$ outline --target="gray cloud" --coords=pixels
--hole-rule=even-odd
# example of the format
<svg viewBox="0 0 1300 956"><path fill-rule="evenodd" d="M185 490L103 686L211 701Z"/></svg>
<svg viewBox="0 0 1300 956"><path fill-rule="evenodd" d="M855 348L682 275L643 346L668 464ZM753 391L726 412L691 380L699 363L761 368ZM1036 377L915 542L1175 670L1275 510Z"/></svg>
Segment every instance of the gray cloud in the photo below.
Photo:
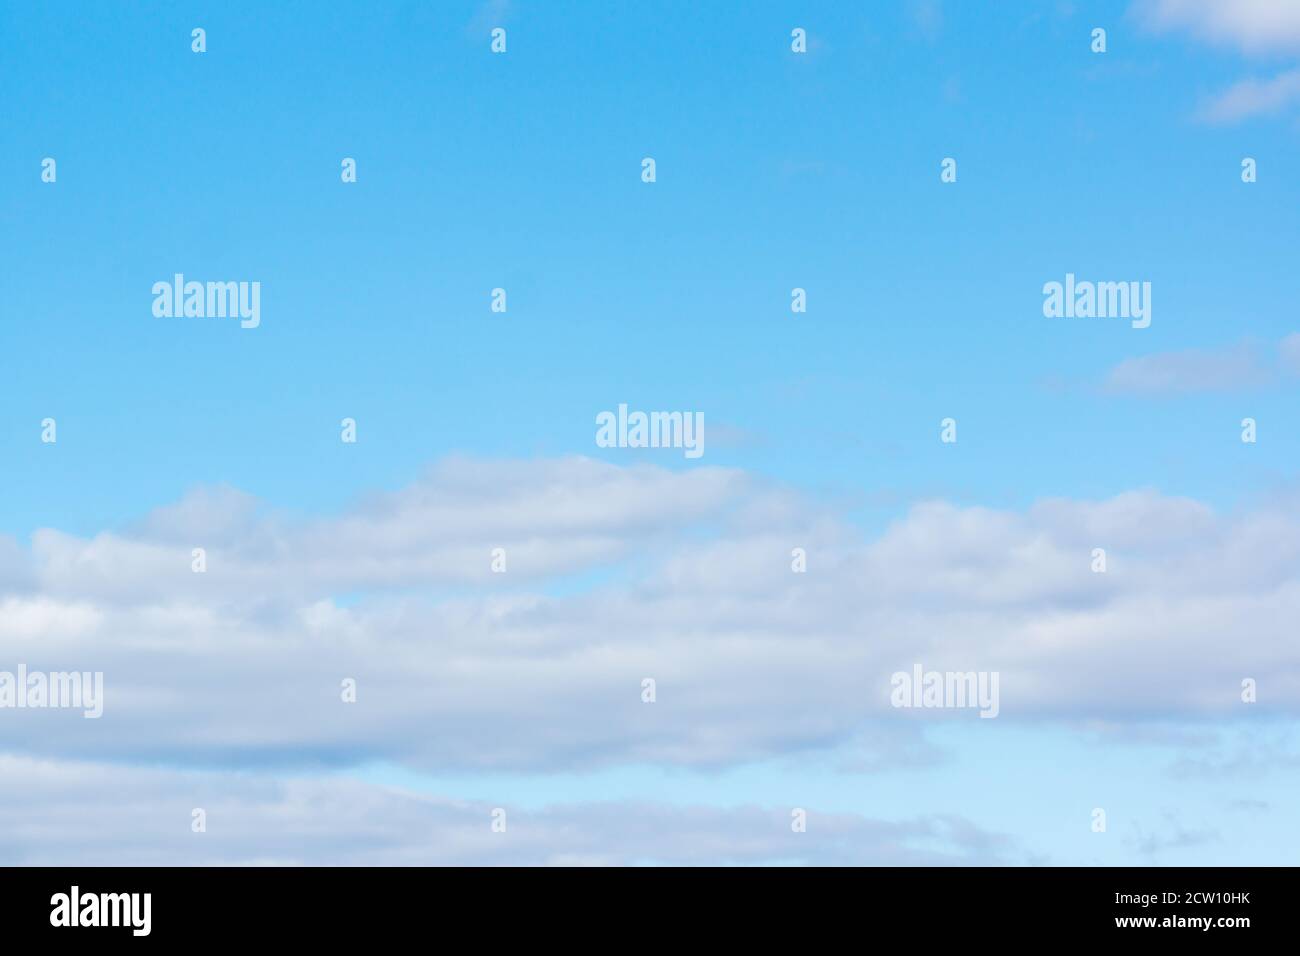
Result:
<svg viewBox="0 0 1300 956"><path fill-rule="evenodd" d="M1221 840L1223 836L1217 831L1209 828L1193 829L1181 826L1172 816L1166 815L1167 826L1156 832L1145 832L1139 826L1137 835L1124 841L1139 853L1153 859L1171 851L1197 848Z"/></svg>
<svg viewBox="0 0 1300 956"><path fill-rule="evenodd" d="M506 807L506 832L491 832L493 805L431 796L345 779L274 779L244 774L180 772L0 757L0 818L7 822L0 839L0 865L618 865L639 864L712 865L778 863L836 865L985 865L1019 861L1023 855L1009 838L984 831L958 816L927 816L894 823L807 808L807 832L792 832L790 808L672 806L654 803L599 803L560 805L533 812ZM192 809L206 811L206 833L191 832Z"/></svg>

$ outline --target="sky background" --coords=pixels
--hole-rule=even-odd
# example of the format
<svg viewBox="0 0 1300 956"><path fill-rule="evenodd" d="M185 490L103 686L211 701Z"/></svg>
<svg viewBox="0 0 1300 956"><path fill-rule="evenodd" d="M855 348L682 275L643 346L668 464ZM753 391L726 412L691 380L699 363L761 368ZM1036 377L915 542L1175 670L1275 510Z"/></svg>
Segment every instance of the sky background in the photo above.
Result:
<svg viewBox="0 0 1300 956"><path fill-rule="evenodd" d="M1300 1L1151 0L1109 3L510 2L25 4L0 2L0 668L104 670L106 715L0 711L0 862L387 862L1289 864L1300 847L1300 664L1293 622L1300 619L1300 324L1295 295L1300 192ZM890 709L890 673L924 667L1001 672L1001 715ZM596 447L595 415L618 407L703 412L706 454ZM1044 318L1042 286L1066 276L1152 283L1152 321ZM152 284L186 278L261 282L261 323L153 316ZM190 808L208 808L208 833L190 833ZM808 833L790 833L790 808L808 809ZM209 549L209 573L190 573L193 547ZM508 573L489 572L491 548L507 548ZM489 832L491 807L510 813L507 833ZM791 548L808 550L808 573L790 573ZM1240 702L1241 679L1258 680L1259 703ZM357 704L338 700L342 678L358 680ZM508 313L489 311L492 288L508 290ZM807 289L807 313L791 314L791 288ZM656 704L640 702L641 678L658 680ZM507 29L508 53L490 53L494 26ZM1090 572L1094 547L1108 549L1108 573ZM342 158L356 158L358 182L340 182ZM956 444L938 440L945 417L958 420ZM944 157L957 159L957 183L939 181ZM807 30L808 53L791 52L792 28ZM40 442L45 417L58 420L57 444ZM57 183L41 182L42 158L57 159ZM344 417L357 420L358 442L339 441ZM192 28L207 30L207 53L190 51ZM1092 28L1107 29L1107 52L1090 51ZM1258 442L1240 441L1244 417L1258 421ZM1242 158L1257 160L1258 182L1242 183Z"/></svg>

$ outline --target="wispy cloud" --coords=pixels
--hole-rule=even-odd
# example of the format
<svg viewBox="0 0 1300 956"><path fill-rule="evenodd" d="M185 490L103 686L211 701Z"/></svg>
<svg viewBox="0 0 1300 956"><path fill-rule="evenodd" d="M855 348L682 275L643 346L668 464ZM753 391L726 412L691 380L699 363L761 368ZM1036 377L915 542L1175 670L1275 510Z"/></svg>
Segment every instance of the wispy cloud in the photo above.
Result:
<svg viewBox="0 0 1300 956"><path fill-rule="evenodd" d="M514 5L513 0L483 0L476 9L465 29L466 34L475 36L486 35L491 29L507 25L514 11Z"/></svg>
<svg viewBox="0 0 1300 956"><path fill-rule="evenodd" d="M1110 393L1160 396L1247 389L1273 385L1283 376L1300 374L1300 333L1294 333L1277 344L1275 356L1253 343L1240 343L1225 349L1196 349L1158 353L1125 359L1109 371L1102 389Z"/></svg>
<svg viewBox="0 0 1300 956"><path fill-rule="evenodd" d="M1159 32L1174 31L1185 32L1207 43L1234 46L1250 54L1295 51L1300 51L1300 0L1137 0L1131 11L1146 27Z"/></svg>
<svg viewBox="0 0 1300 956"><path fill-rule="evenodd" d="M1193 829L1182 826L1172 814L1166 814L1167 827L1157 832L1144 832L1139 826L1137 835L1125 841L1139 853L1150 858L1154 858L1168 851L1190 849L1214 842L1222 838L1218 832L1209 828Z"/></svg>
<svg viewBox="0 0 1300 956"><path fill-rule="evenodd" d="M1279 343L1279 355L1280 361L1285 370L1292 374L1300 375L1300 333L1292 333Z"/></svg>
<svg viewBox="0 0 1300 956"><path fill-rule="evenodd" d="M1275 114L1300 101L1300 68L1287 71L1267 80L1247 79L1237 83L1224 92L1209 99L1202 106L1198 115L1201 120L1211 123L1232 123L1256 116Z"/></svg>
<svg viewBox="0 0 1300 956"><path fill-rule="evenodd" d="M1109 392L1160 395L1235 389L1261 384L1269 373L1253 347L1242 345L1225 351L1194 350L1160 353L1125 359L1111 370L1103 387Z"/></svg>
<svg viewBox="0 0 1300 956"><path fill-rule="evenodd" d="M906 9L913 26L929 39L935 39L942 30L944 19L942 7L939 0L908 0Z"/></svg>

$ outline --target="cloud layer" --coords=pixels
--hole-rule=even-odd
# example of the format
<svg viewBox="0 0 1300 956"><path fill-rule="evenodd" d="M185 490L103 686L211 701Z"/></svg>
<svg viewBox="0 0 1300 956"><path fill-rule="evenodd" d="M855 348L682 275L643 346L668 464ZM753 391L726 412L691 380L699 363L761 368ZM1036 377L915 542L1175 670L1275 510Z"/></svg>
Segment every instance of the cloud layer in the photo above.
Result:
<svg viewBox="0 0 1300 956"><path fill-rule="evenodd" d="M615 802L564 805L528 812L505 807L505 832L493 832L493 805L434 797L342 779L269 779L224 773L187 773L0 757L0 818L8 821L0 840L0 865L635 865L639 864L708 865L783 863L833 865L987 865L1020 860L1023 854L1009 838L986 832L957 816L922 816L900 822L877 821L855 814L830 814L806 807L806 831L792 831L792 808L718 808ZM192 833L192 810L205 810L206 833Z"/></svg>
<svg viewBox="0 0 1300 956"><path fill-rule="evenodd" d="M201 490L124 532L84 539L48 530L34 535L30 554L9 543L0 590L0 669L104 671L106 713L96 721L72 711L0 711L0 752L81 759L167 760L202 766L341 765L384 759L416 768L556 770L638 763L713 767L860 743L867 764L929 720L977 719L972 711L907 711L889 706L890 675L918 663L935 670L1001 672L1000 724L1025 718L1110 721L1241 716L1251 707L1293 714L1300 709L1300 670L1289 623L1300 617L1300 502L1286 498L1225 517L1194 501L1137 491L1099 502L1044 500L1024 513L921 503L877 536L866 536L827 509L732 470L626 468L575 458L541 463L453 461L404 490L370 499L336 518L300 523L265 514L243 494ZM190 571L192 547L209 547L208 573ZM1244 677L1261 684L1257 706L1239 700ZM506 547L508 572L490 572L490 548ZM791 572L793 548L806 549L807 573ZM642 703L642 679L656 680L657 702ZM339 685L356 680L358 702L343 703ZM1107 550L1107 572L1093 572L1095 547Z"/></svg>

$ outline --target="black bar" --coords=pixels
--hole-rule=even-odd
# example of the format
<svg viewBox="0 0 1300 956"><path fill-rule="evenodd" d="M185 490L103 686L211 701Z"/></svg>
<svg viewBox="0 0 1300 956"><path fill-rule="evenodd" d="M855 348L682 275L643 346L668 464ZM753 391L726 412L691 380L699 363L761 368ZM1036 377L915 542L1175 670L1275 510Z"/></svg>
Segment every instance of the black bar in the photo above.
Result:
<svg viewBox="0 0 1300 956"><path fill-rule="evenodd" d="M921 953L937 942L962 942L982 949L999 941L1082 940L1230 947L1244 942L1293 939L1295 868L1251 868L655 869L314 868L10 868L0 872L0 918L7 943L28 940L57 944L117 941L212 944L285 941L298 945L413 941L460 949L459 934L471 933L470 945L492 945L514 939L540 946L580 941L616 946L645 943L679 947L702 935L764 945L829 943L839 935L854 945L903 933ZM119 926L52 925L52 920L70 922L73 886L80 902L78 921L118 918ZM148 935L143 930L145 893L148 897Z"/></svg>

